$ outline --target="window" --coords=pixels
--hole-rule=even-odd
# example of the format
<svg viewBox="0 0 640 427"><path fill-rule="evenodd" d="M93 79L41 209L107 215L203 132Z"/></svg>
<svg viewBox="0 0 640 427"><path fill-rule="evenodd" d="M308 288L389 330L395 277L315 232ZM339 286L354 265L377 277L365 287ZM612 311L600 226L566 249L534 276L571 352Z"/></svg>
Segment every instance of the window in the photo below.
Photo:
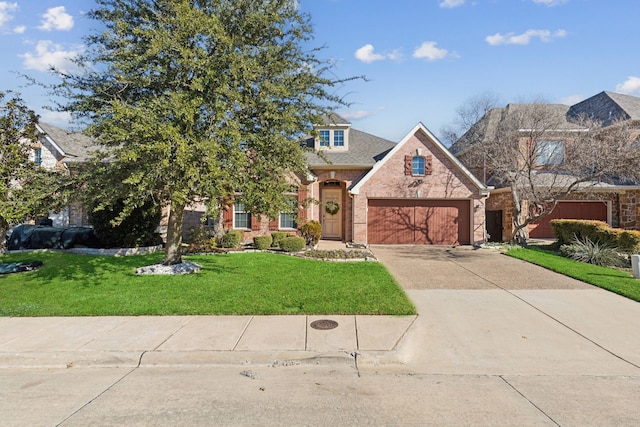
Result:
<svg viewBox="0 0 640 427"><path fill-rule="evenodd" d="M337 147L344 147L344 130L335 130L334 133L334 146Z"/></svg>
<svg viewBox="0 0 640 427"><path fill-rule="evenodd" d="M234 205L234 221L233 228L247 229L251 229L251 213L247 211L243 203L237 202Z"/></svg>
<svg viewBox="0 0 640 427"><path fill-rule="evenodd" d="M34 150L34 162L38 165L40 166L42 163L42 148L37 148L35 149Z"/></svg>
<svg viewBox="0 0 640 427"><path fill-rule="evenodd" d="M296 220L298 207L297 204L297 195L288 199L289 210L285 211L280 213L279 224L279 229L293 229L297 228Z"/></svg>
<svg viewBox="0 0 640 427"><path fill-rule="evenodd" d="M564 161L564 141L539 141L536 145L536 161L537 165L544 166L561 165Z"/></svg>
<svg viewBox="0 0 640 427"><path fill-rule="evenodd" d="M320 137L320 146L323 147L328 147L330 142L330 131L328 130L321 130L319 131Z"/></svg>
<svg viewBox="0 0 640 427"><path fill-rule="evenodd" d="M414 156L412 159L412 175L425 175L425 158L420 156Z"/></svg>

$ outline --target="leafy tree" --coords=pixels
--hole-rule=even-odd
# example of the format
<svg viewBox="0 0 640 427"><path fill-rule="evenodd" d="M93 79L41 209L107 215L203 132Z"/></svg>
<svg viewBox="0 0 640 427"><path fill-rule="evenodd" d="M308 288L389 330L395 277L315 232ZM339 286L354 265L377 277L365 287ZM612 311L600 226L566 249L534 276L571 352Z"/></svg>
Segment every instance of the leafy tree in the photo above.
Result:
<svg viewBox="0 0 640 427"><path fill-rule="evenodd" d="M456 144L453 149L457 156L474 171L482 171L490 179L489 183L498 187L506 187L511 190L513 226L510 240L525 244L527 239L527 228L529 224L551 213L559 201L576 192L588 192L594 190L601 180L640 179L640 153L637 142L638 133L631 122L615 122L606 127L596 120L584 117L567 117L567 106L548 104L540 101L526 104L510 104L505 107L489 110Z"/></svg>
<svg viewBox="0 0 640 427"><path fill-rule="evenodd" d="M19 94L10 91L6 92L0 92L0 254L6 250L5 236L10 225L23 221L30 216L47 215L50 210L63 207L66 202L65 194L68 190L68 175L54 171L48 171L29 160L30 144L36 142L36 129L37 115L25 105Z"/></svg>
<svg viewBox="0 0 640 427"><path fill-rule="evenodd" d="M121 219L146 200L154 198L167 204L170 211L164 264L181 263L182 224L185 207L196 201L206 201L210 216L229 202L229 196L241 191L244 204L252 207L253 213L274 216L288 205L284 194L290 187L288 176L306 167L302 150L296 139L311 129L330 108L343 101L329 90L340 82L326 77L332 66L317 57L318 49L304 50L302 46L312 40L309 16L299 13L296 0L96 0L97 7L88 13L102 28L86 38L87 50L76 60L81 72L70 74L58 73L61 82L53 86L53 93L67 100L59 109L71 112L105 148L87 170L87 193L107 206L117 199L125 200Z"/></svg>

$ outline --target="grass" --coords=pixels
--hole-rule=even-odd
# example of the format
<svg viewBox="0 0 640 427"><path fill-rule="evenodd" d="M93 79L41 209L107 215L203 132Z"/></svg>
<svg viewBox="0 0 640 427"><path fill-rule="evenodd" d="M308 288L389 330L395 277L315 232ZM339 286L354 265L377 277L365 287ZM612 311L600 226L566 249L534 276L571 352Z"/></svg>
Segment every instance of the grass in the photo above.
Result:
<svg viewBox="0 0 640 427"><path fill-rule="evenodd" d="M332 263L266 253L188 256L184 259L201 265L201 273L188 275L135 275L135 268L161 262L162 254L122 257L81 255L56 252L9 253L0 257L0 262L41 261L45 264L39 270L0 276L0 316L71 316L150 315L349 314L381 314L400 315L415 314L415 308L383 265L374 262Z"/></svg>
<svg viewBox="0 0 640 427"><path fill-rule="evenodd" d="M521 259L562 274L610 291L634 300L640 302L640 281L627 272L619 269L599 266L584 263L572 260L542 249L534 248L527 249L521 248L507 250L506 254L515 258Z"/></svg>

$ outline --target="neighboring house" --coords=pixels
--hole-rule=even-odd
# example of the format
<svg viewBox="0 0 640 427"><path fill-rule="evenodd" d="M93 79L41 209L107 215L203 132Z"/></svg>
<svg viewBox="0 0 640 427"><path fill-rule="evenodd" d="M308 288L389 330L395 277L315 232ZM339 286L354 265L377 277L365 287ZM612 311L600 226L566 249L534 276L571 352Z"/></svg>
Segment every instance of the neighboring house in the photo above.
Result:
<svg viewBox="0 0 640 427"><path fill-rule="evenodd" d="M39 122L36 126L37 141L30 143L31 150L30 160L37 164L50 170L56 170L67 172L72 168L74 163L85 162L93 151L97 149L96 144L88 137L82 134L70 132L45 123ZM54 226L60 227L75 226L84 226L88 225L86 213L82 207L73 205L61 212L49 214Z"/></svg>
<svg viewBox="0 0 640 427"><path fill-rule="evenodd" d="M618 182L614 178L590 184L588 191L575 192L559 202L551 214L529 225L528 232L531 238L554 238L550 222L554 219L585 219L606 221L610 226L628 229L638 229L640 225L640 187L634 183ZM540 186L547 186L550 175L544 173L544 166L563 164L564 145L570 141L570 133L583 130L576 122L581 116L599 120L605 128L623 121L639 128L640 120L640 98L609 92L602 92L572 106L553 104L544 106L548 112L558 116L557 128L545 135L545 141L538 141L542 146L536 160L542 168L535 177ZM505 107L490 110L466 133L451 147L451 151L486 184L495 186L486 204L487 232L491 241L503 241L510 238L512 230L512 202L510 189L494 181L490 171L485 169L479 152L473 148L482 138L490 138L500 121L527 105L511 104Z"/></svg>
<svg viewBox="0 0 640 427"><path fill-rule="evenodd" d="M474 177L438 140L424 125L418 124L398 144L352 128L350 123L336 115L332 115L327 124L317 126L319 138L309 138L304 142L306 147L323 154L307 153L309 176L302 177L297 194L292 193L292 202L298 205L299 215L283 212L276 221L261 220L252 215L248 207L238 202L224 212L225 227L245 231L245 239L249 240L254 236L277 230L294 233L296 229L296 216L309 220L318 220L322 225L322 238L365 244L444 244L448 245L477 244L485 241L485 201L489 193L487 187ZM203 214L196 211L187 216L193 222ZM305 206L302 202L310 197L319 202Z"/></svg>

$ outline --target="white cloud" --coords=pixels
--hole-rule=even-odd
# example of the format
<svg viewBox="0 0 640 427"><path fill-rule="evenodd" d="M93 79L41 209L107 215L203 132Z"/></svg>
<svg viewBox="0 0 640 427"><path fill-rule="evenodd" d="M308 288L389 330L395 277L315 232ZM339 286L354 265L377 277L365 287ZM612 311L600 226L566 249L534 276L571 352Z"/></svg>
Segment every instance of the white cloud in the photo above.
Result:
<svg viewBox="0 0 640 427"><path fill-rule="evenodd" d="M442 8L454 8L460 6L462 6L465 2L465 0L444 0L438 5Z"/></svg>
<svg viewBox="0 0 640 427"><path fill-rule="evenodd" d="M27 27L23 25L18 26L14 27L13 32L16 34L23 34L26 30Z"/></svg>
<svg viewBox="0 0 640 427"><path fill-rule="evenodd" d="M82 48L77 48L74 50L63 50L62 46L55 44L49 40L42 40L37 43L34 53L30 52L19 56L23 59L23 66L27 69L32 69L45 72L49 70L53 67L63 72L68 72L77 70L77 65L72 62L72 59L82 52Z"/></svg>
<svg viewBox="0 0 640 427"><path fill-rule="evenodd" d="M485 37L485 41L489 44L494 46L501 45L528 45L532 39L537 38L544 42L549 42L556 38L561 38L566 36L567 34L566 30L561 29L554 32L547 30L542 30L530 29L523 33L518 35L514 33L508 33L503 35L499 33Z"/></svg>
<svg viewBox="0 0 640 427"><path fill-rule="evenodd" d="M14 17L9 13L15 11L18 7L17 3L10 3L3 1L0 4L0 29L9 21Z"/></svg>
<svg viewBox="0 0 640 427"><path fill-rule="evenodd" d="M372 112L364 110L358 110L356 111L348 111L340 112L339 114L343 117L348 120L359 120L372 116L373 114Z"/></svg>
<svg viewBox="0 0 640 427"><path fill-rule="evenodd" d="M59 127L64 129L68 129L72 121L72 117L70 113L66 112L51 111L47 110L40 113L40 120L45 123Z"/></svg>
<svg viewBox="0 0 640 427"><path fill-rule="evenodd" d="M576 94L572 95L570 95L560 99L559 102L562 104L571 106L576 104L584 100L586 98L582 95Z"/></svg>
<svg viewBox="0 0 640 427"><path fill-rule="evenodd" d="M559 5L567 2L569 0L533 0L533 2L539 4L543 4L550 7Z"/></svg>
<svg viewBox="0 0 640 427"><path fill-rule="evenodd" d="M620 84L616 85L616 91L623 94L640 96L640 77L634 76L629 76L625 82Z"/></svg>
<svg viewBox="0 0 640 427"><path fill-rule="evenodd" d="M46 13L42 17L41 25L38 28L45 31L58 30L67 31L72 29L74 25L73 17L66 13L64 5L48 9Z"/></svg>
<svg viewBox="0 0 640 427"><path fill-rule="evenodd" d="M414 58L422 59L423 58L432 61L443 59L449 56L457 56L457 55L450 53L445 49L441 49L436 47L437 43L432 41L422 42L422 45L417 48L416 49L413 54Z"/></svg>
<svg viewBox="0 0 640 427"><path fill-rule="evenodd" d="M372 63L372 62L386 59L385 55L378 54L374 52L374 46L371 44L367 44L356 50L355 57L359 60L366 63Z"/></svg>

